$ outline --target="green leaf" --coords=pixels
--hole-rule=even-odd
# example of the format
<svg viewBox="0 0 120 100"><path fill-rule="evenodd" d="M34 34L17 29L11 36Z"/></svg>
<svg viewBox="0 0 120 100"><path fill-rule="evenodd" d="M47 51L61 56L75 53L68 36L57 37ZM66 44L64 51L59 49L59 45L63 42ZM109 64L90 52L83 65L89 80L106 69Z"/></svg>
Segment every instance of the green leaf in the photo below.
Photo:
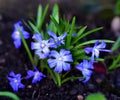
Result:
<svg viewBox="0 0 120 100"><path fill-rule="evenodd" d="M76 38L73 40L72 44L74 44L79 41L80 38L79 38L83 33L87 27L88 26L85 26L81 28L77 34Z"/></svg>
<svg viewBox="0 0 120 100"><path fill-rule="evenodd" d="M67 34L66 48L68 49L70 45L72 37L73 31L74 33L75 22L76 18L74 17L73 16L72 23L68 36Z"/></svg>
<svg viewBox="0 0 120 100"><path fill-rule="evenodd" d="M38 29L41 23L42 15L42 7L43 6L39 5L37 15L37 27Z"/></svg>
<svg viewBox="0 0 120 100"><path fill-rule="evenodd" d="M117 16L120 16L120 0L117 0L115 12Z"/></svg>
<svg viewBox="0 0 120 100"><path fill-rule="evenodd" d="M114 43L111 49L113 51L117 50L120 46L120 37L118 37L117 41Z"/></svg>
<svg viewBox="0 0 120 100"><path fill-rule="evenodd" d="M80 79L84 79L86 77L80 77L70 76L72 77L68 77L63 80L62 79L62 84L70 80L75 80Z"/></svg>
<svg viewBox="0 0 120 100"><path fill-rule="evenodd" d="M44 10L42 15L42 6L39 6L38 10L37 23L37 28L41 33L41 29L45 19L46 15L48 11L49 5L46 5L45 10Z"/></svg>
<svg viewBox="0 0 120 100"><path fill-rule="evenodd" d="M111 70L116 68L117 67L117 63L118 65L120 61L120 55L119 53L115 59L114 59L112 63L108 69Z"/></svg>
<svg viewBox="0 0 120 100"><path fill-rule="evenodd" d="M49 25L49 30L53 31L55 33L57 32L58 29L59 29L57 24L59 24L59 8L57 4L55 4L52 11L52 15L50 15L51 20ZM56 23L58 23L56 24Z"/></svg>
<svg viewBox="0 0 120 100"><path fill-rule="evenodd" d="M79 40L85 37L90 34L99 30L103 29L103 27L98 27L100 28L96 28L89 31L85 33L79 37Z"/></svg>
<svg viewBox="0 0 120 100"><path fill-rule="evenodd" d="M107 100L103 94L99 93L95 93L88 95L85 100Z"/></svg>
<svg viewBox="0 0 120 100"><path fill-rule="evenodd" d="M51 28L48 29L52 30L55 34L58 30L59 32L59 24L58 23L53 16L50 16L50 18L52 22Z"/></svg>
<svg viewBox="0 0 120 100"><path fill-rule="evenodd" d="M37 33L35 32L39 33L39 31L35 25L33 24L31 23L33 22L28 21L29 24L34 32L32 33Z"/></svg>
<svg viewBox="0 0 120 100"><path fill-rule="evenodd" d="M81 43L74 47L75 48L81 48L79 47L83 46L95 43L95 42L99 40L89 40L89 41ZM103 39L98 41L101 42L103 41L107 43L114 43L114 41L110 40Z"/></svg>
<svg viewBox="0 0 120 100"><path fill-rule="evenodd" d="M52 15L53 17L54 15L54 17L58 24L59 22L59 8L57 4L55 4L53 8Z"/></svg>
<svg viewBox="0 0 120 100"><path fill-rule="evenodd" d="M85 55L78 55L73 58L76 60L84 60L82 59L86 60L90 60L90 57ZM105 60L102 58L95 58L96 61L99 61L103 62Z"/></svg>
<svg viewBox="0 0 120 100"><path fill-rule="evenodd" d="M30 60L33 67L35 64L34 65L34 60L32 54L26 41L20 29L17 30L21 33L20 34L22 39L22 42L24 46Z"/></svg>
<svg viewBox="0 0 120 100"><path fill-rule="evenodd" d="M1 92L0 90L0 96L3 96L8 97L14 100L20 100L18 96L11 92L6 91L2 92L4 91Z"/></svg>
<svg viewBox="0 0 120 100"><path fill-rule="evenodd" d="M85 55L78 55L73 57L75 58L73 59L78 60L84 60L82 59L90 60L90 57Z"/></svg>
<svg viewBox="0 0 120 100"><path fill-rule="evenodd" d="M72 55L75 56L80 55L85 53L84 49L80 49L78 50L74 50L72 51Z"/></svg>
<svg viewBox="0 0 120 100"><path fill-rule="evenodd" d="M57 78L54 71L48 66L47 61L47 59L44 63L45 67L49 73L50 73L55 84L59 83L58 82Z"/></svg>

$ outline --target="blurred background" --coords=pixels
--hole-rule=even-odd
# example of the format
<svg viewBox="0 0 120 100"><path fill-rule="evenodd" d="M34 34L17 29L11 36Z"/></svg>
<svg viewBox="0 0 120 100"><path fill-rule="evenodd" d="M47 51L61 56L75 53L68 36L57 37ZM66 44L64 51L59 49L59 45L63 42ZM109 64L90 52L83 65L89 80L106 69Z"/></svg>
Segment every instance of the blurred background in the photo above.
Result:
<svg viewBox="0 0 120 100"><path fill-rule="evenodd" d="M103 14L106 14L105 18L106 17L109 15L109 17L113 16L112 13L113 15L113 10L115 6L117 0L0 0L0 14L2 18L2 15L5 16L16 18L21 19L19 18L24 18L34 16L36 16L36 13L38 5L41 4L44 6L47 4L49 4L51 9L55 2L56 3L60 6L60 11L64 14L65 14L69 17L74 15L78 16L82 15L82 16L86 17L86 15L94 15L102 13L100 17L104 17ZM104 12L108 11L107 12L107 13Z"/></svg>
<svg viewBox="0 0 120 100"><path fill-rule="evenodd" d="M97 27L102 26L106 29L103 30L108 33L111 33L111 31L108 32L108 30L111 30L111 23L113 19L117 14L116 13L116 4L117 0L0 0L0 22L7 22L5 23L20 21L18 20L24 19L28 19L32 17L34 17L35 18L37 14L37 9L39 4L41 4L44 8L46 4L49 4L49 10L50 12L52 8L55 3L56 3L59 5L60 9L60 13L63 17L64 14L69 21L73 16L76 16L78 26L79 25L86 25L91 28L93 28ZM5 28L3 27L0 23L0 27L1 27ZM119 22L119 20L118 20L115 22ZM120 24L118 23L118 28Z"/></svg>

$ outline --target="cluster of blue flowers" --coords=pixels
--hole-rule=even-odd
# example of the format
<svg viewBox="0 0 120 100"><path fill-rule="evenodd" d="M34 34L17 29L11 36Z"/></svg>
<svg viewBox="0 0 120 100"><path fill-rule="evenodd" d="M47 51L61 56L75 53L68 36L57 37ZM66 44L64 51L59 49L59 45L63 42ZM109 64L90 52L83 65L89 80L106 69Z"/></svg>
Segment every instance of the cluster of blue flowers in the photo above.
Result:
<svg viewBox="0 0 120 100"><path fill-rule="evenodd" d="M32 78L32 83L36 83L40 81L41 79L42 81L42 78L46 77L43 73L39 72L39 70L35 67L34 66L34 71L32 70L28 70L27 72L27 76L23 78L21 78L21 74L15 74L12 70L12 73L11 71L8 77L7 75L7 77L10 82L10 84L12 88L15 92L17 92L19 88L25 88L25 84L24 86L21 82L21 80L26 79L26 80L30 78Z"/></svg>
<svg viewBox="0 0 120 100"><path fill-rule="evenodd" d="M44 39L41 33L35 33L32 38L33 40L34 38L35 42L32 42L31 45L31 49L34 50L35 50L35 54L38 55L38 56L40 60L47 59L47 62L50 68L54 68L54 72L61 73L62 73L63 69L64 71L68 71L71 69L71 65L74 60L72 54L70 50L65 50L67 49L63 48L65 44L65 39L67 35L67 33L63 33L62 35L58 36L54 33L49 30L48 33L48 34L50 38L47 40ZM83 81L83 82L87 82L90 78L92 74L93 70L93 65L95 57L98 58L99 56L100 51L110 52L110 50L103 49L106 47L106 43L103 41L100 45L98 40L93 47L88 47L84 48L84 50L86 53L87 54L92 53L92 55L90 61L86 60L82 60L84 61L76 65L75 66L76 69L80 70L85 78ZM15 47L18 48L21 46L21 34L25 39L29 38L29 33L25 31L21 25L23 23L19 22L14 24L15 28L15 29L12 35L12 37L14 41ZM8 79L10 82L10 84L14 91L18 91L18 88L24 88L24 86L21 82L21 76L20 74L16 74L16 76L12 71L10 74L10 78L9 76ZM32 83L35 83L41 80L45 75L38 71L38 70L35 66L34 70L36 71L28 70L27 72L28 76L25 77L25 79L29 79L29 78L33 77Z"/></svg>

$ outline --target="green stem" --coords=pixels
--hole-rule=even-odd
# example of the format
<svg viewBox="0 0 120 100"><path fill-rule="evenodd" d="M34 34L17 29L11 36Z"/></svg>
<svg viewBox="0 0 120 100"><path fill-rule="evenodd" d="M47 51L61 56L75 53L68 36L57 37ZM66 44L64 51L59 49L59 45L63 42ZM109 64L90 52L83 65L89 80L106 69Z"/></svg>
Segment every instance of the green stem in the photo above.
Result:
<svg viewBox="0 0 120 100"><path fill-rule="evenodd" d="M62 79L62 84L63 84L68 81L74 79L72 80L83 79L86 77L78 77L70 76L72 77L68 77L63 80Z"/></svg>
<svg viewBox="0 0 120 100"><path fill-rule="evenodd" d="M69 74L70 71L67 72L63 75L62 76L63 80L67 74Z"/></svg>
<svg viewBox="0 0 120 100"><path fill-rule="evenodd" d="M6 92L0 92L0 96L3 96L11 98L14 100L20 100L18 96L10 92L4 91Z"/></svg>
<svg viewBox="0 0 120 100"><path fill-rule="evenodd" d="M62 85L61 82L61 75L59 73L55 73L55 74L57 78L58 86L60 87Z"/></svg>
<svg viewBox="0 0 120 100"><path fill-rule="evenodd" d="M120 53L117 57L117 59L113 61L112 65L109 67L109 70L111 70L115 68L116 68L116 66L120 61Z"/></svg>
<svg viewBox="0 0 120 100"><path fill-rule="evenodd" d="M34 60L31 53L29 48L26 42L26 41L23 36L21 31L19 29L19 31L21 35L22 41L26 51L31 62L34 67Z"/></svg>
<svg viewBox="0 0 120 100"><path fill-rule="evenodd" d="M47 70L48 72L49 70L49 74L50 73L55 84L57 84L57 77L56 77L54 72L53 72L51 68L50 70L50 67L46 64L48 63L44 63L45 67Z"/></svg>

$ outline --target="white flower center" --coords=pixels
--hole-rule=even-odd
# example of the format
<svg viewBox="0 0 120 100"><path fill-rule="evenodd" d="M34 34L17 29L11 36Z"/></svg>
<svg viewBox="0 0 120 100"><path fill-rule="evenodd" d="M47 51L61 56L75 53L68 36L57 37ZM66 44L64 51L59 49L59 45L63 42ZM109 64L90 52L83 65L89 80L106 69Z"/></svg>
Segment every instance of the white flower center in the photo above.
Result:
<svg viewBox="0 0 120 100"><path fill-rule="evenodd" d="M96 48L93 50L97 53L99 53L99 50Z"/></svg>
<svg viewBox="0 0 120 100"><path fill-rule="evenodd" d="M58 38L59 42L61 40L59 36Z"/></svg>
<svg viewBox="0 0 120 100"><path fill-rule="evenodd" d="M62 57L58 57L60 58L57 60L62 61L63 60Z"/></svg>
<svg viewBox="0 0 120 100"><path fill-rule="evenodd" d="M86 72L89 70L86 68L82 69Z"/></svg>
<svg viewBox="0 0 120 100"><path fill-rule="evenodd" d="M15 35L19 35L20 34L19 31L14 32L17 34Z"/></svg>
<svg viewBox="0 0 120 100"><path fill-rule="evenodd" d="M39 72L35 72L35 77L38 77L39 76Z"/></svg>
<svg viewBox="0 0 120 100"><path fill-rule="evenodd" d="M45 44L42 43L41 46L43 49L45 46Z"/></svg>
<svg viewBox="0 0 120 100"><path fill-rule="evenodd" d="M13 81L16 83L19 81L16 79Z"/></svg>

